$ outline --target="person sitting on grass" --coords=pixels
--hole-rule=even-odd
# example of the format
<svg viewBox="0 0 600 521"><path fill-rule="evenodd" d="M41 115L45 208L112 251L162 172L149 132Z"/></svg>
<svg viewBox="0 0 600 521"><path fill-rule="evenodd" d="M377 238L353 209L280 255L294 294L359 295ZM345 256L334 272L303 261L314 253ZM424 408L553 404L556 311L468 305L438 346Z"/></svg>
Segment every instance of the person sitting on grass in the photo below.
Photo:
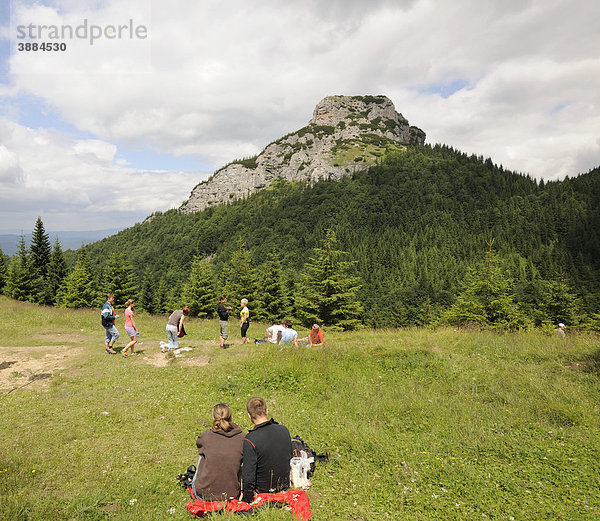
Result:
<svg viewBox="0 0 600 521"><path fill-rule="evenodd" d="M256 397L249 400L246 407L250 418L255 427L244 437L243 452L242 479L242 500L248 503L252 502L256 493L277 492L288 490L290 483L290 461L292 454L291 438L288 429L272 419L268 420L268 412L265 400L261 398Z"/></svg>
<svg viewBox="0 0 600 521"><path fill-rule="evenodd" d="M293 343L296 346L298 346L298 336L297 331L292 328L292 322L286 319L285 323L285 327L277 333L278 338L278 342L280 345L283 344Z"/></svg>
<svg viewBox="0 0 600 521"><path fill-rule="evenodd" d="M308 347L318 346L322 346L324 343L324 335L322 330L318 324L313 324L308 337L305 337L299 340L299 343L304 344Z"/></svg>
<svg viewBox="0 0 600 521"><path fill-rule="evenodd" d="M240 476L244 439L244 433L241 428L232 421L232 413L228 404L220 403L214 406L212 428L201 433L198 437L196 442L200 457L198 461L197 469L192 482L192 490L196 498L209 501L218 500L239 499L241 490Z"/></svg>
<svg viewBox="0 0 600 521"><path fill-rule="evenodd" d="M283 319L279 324L275 324L271 326L265 330L265 336L264 340L274 344L278 344L278 332L283 330L285 327L285 322Z"/></svg>

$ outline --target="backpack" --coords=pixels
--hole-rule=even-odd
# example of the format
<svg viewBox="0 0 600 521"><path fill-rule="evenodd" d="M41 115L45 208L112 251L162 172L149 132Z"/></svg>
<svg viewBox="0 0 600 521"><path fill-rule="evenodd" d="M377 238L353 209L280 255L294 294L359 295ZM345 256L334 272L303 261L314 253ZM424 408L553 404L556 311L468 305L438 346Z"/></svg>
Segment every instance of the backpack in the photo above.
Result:
<svg viewBox="0 0 600 521"><path fill-rule="evenodd" d="M181 486L186 489L192 487L193 480L196 470L196 465L190 465L187 469L185 473L179 474L176 478Z"/></svg>
<svg viewBox="0 0 600 521"><path fill-rule="evenodd" d="M327 461L329 457L329 453L316 454L308 445L303 439L298 436L291 437L292 449L292 457L301 457L301 451L305 452L308 458L313 458L313 460L310 464L310 468L307 474L307 478L313 475L315 467L315 463L318 461Z"/></svg>

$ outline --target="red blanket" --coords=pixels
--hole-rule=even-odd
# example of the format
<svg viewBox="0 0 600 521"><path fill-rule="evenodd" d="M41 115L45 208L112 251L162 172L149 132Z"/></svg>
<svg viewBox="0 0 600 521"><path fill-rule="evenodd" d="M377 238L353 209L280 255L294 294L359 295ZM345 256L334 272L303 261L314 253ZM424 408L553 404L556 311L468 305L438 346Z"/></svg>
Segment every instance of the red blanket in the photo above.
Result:
<svg viewBox="0 0 600 521"><path fill-rule="evenodd" d="M187 489L195 500L186 504L186 509L191 513L198 517L202 517L207 514L215 511L224 510L229 513L249 510L263 505L268 502L279 503L284 503L288 507L297 521L310 521L311 517L311 511L308 497L305 490L290 490L277 493L262 493L257 495L252 503L248 503L235 499L228 501L205 501L194 498L191 488Z"/></svg>

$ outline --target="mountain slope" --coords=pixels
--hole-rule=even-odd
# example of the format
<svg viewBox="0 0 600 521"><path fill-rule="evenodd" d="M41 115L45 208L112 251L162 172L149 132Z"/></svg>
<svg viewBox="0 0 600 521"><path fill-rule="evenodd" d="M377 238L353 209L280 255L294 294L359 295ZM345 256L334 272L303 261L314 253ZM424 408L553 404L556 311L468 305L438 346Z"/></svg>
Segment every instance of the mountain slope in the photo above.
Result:
<svg viewBox="0 0 600 521"><path fill-rule="evenodd" d="M386 96L330 96L318 103L308 125L297 131L289 134L268 145L260 154L252 158L235 161L218 170L209 180L201 183L194 188L188 200L182 204L180 211L187 213L203 210L208 207L237 200L268 186L276 179L295 181L303 180L313 182L324 179L338 179L369 167L386 152L404 149L406 144L424 144L426 134L416 127L409 126L408 121L396 111L392 102Z"/></svg>
<svg viewBox="0 0 600 521"><path fill-rule="evenodd" d="M466 155L444 146L406 146L406 150L391 154L375 167L339 181L289 182L281 180L243 200L190 214L168 211L89 247L96 264L103 265L107 253L117 248L127 252L140 277L147 267L158 286L160 280L176 294L186 277L193 255L207 256L221 279L241 238L261 273L269 251L275 250L280 258L290 290L312 247L316 245L329 227L335 229L340 244L358 264L358 272L363 282L360 298L365 308L365 323L378 326L427 323L453 302L470 267L486 258L490 236L495 239L494 247L523 286L542 279L566 279L582 298L585 310L596 311L600 302L599 226L600 170L596 170L573 179L543 184L493 165L491 161Z"/></svg>

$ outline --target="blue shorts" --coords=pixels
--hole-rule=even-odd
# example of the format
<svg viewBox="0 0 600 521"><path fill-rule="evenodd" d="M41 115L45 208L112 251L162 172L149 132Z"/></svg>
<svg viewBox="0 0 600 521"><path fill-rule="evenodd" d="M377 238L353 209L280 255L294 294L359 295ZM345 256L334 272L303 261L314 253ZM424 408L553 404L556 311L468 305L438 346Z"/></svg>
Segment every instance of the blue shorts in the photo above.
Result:
<svg viewBox="0 0 600 521"><path fill-rule="evenodd" d="M114 325L110 325L112 326L105 328L106 332L105 341L109 343L112 341L117 341L119 337L119 333L117 329Z"/></svg>

